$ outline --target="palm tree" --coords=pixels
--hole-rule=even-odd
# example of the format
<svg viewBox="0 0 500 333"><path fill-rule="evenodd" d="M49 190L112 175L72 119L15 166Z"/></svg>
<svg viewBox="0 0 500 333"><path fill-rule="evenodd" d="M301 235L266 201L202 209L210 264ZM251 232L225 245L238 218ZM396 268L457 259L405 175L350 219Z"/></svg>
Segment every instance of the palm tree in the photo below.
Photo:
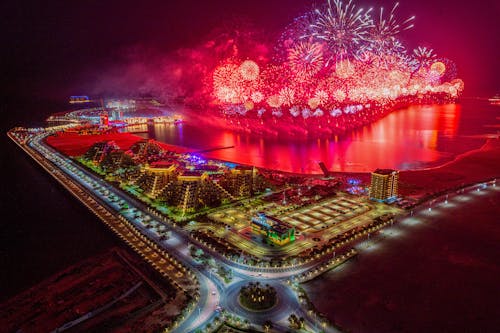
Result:
<svg viewBox="0 0 500 333"><path fill-rule="evenodd" d="M290 328L297 328L297 320L298 320L296 315L295 314L291 314L288 319Z"/></svg>
<svg viewBox="0 0 500 333"><path fill-rule="evenodd" d="M299 328L301 328L301 329L305 327L305 321L304 317L300 317L299 320Z"/></svg>
<svg viewBox="0 0 500 333"><path fill-rule="evenodd" d="M273 327L273 326L272 322L268 320L269 321L267 321L263 324L263 328L265 332L269 332Z"/></svg>

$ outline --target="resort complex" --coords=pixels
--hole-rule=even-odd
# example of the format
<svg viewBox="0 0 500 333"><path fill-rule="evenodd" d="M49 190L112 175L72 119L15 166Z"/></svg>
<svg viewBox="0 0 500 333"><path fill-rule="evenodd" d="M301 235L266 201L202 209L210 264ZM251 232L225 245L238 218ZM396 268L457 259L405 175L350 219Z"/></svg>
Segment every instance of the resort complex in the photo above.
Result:
<svg viewBox="0 0 500 333"><path fill-rule="evenodd" d="M262 2L225 0L217 1L163 1L127 6L118 1L72 2L62 6L49 3L7 4L6 31L19 33L6 41L7 56L14 57L19 67L6 66L6 113L4 168L2 275L0 298L0 332L344 333L351 332L387 333L498 332L498 239L500 140L499 96L463 95L465 85L458 72L466 66L467 91L484 83L477 67L497 53L485 54L495 43L470 36L493 36L490 21L483 31L475 30L470 18L476 8L457 5L451 1L360 5L354 0L323 0L312 5L288 0ZM400 36L419 20L430 33L421 46L414 35ZM425 20L398 14L420 8ZM439 20L464 24L439 31ZM456 65L445 53L447 42L458 44L447 49L460 60ZM442 33L456 29L465 33L452 39ZM427 45L432 40L439 45L440 56ZM245 15L256 15L256 25L246 21ZM490 75L498 61L490 60Z"/></svg>

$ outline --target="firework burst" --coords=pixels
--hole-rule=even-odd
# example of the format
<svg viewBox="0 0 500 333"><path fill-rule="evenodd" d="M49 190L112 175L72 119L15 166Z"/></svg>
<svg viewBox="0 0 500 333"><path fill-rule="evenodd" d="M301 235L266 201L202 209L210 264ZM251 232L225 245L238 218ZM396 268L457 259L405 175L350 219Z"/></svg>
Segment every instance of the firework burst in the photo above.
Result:
<svg viewBox="0 0 500 333"><path fill-rule="evenodd" d="M395 12L399 5L397 2L389 13L388 17L385 16L383 6L380 10L378 17L370 29L370 49L377 54L381 54L389 52L401 52L404 48L401 43L397 40L396 36L401 32L410 29L414 27L413 20L416 18L413 16L401 22L398 21L396 17Z"/></svg>
<svg viewBox="0 0 500 333"><path fill-rule="evenodd" d="M259 67L255 62L250 60L245 60L239 67L239 71L242 78L247 81L255 81L259 76L259 71L260 71Z"/></svg>
<svg viewBox="0 0 500 333"><path fill-rule="evenodd" d="M373 21L369 14L371 10L365 11L362 9L357 9L351 0L345 4L339 0L328 0L326 7L314 10L315 19L311 24L308 31L301 38L311 37L317 40L325 42L335 59L343 59L358 56L360 51L369 39L369 30L373 25Z"/></svg>
<svg viewBox="0 0 500 333"><path fill-rule="evenodd" d="M413 57L418 70L418 68L430 65L436 58L437 57L433 49L420 46L413 50Z"/></svg>
<svg viewBox="0 0 500 333"><path fill-rule="evenodd" d="M301 41L289 49L288 56L288 61L292 70L296 73L298 77L310 77L315 75L322 69L324 65L323 52L323 45L317 42L305 41Z"/></svg>

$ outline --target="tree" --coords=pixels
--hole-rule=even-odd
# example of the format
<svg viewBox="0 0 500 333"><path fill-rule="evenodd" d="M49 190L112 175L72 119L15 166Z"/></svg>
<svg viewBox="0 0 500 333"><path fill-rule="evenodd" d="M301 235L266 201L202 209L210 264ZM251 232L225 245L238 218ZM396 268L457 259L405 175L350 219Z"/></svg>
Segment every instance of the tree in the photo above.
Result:
<svg viewBox="0 0 500 333"><path fill-rule="evenodd" d="M294 329L298 328L298 319L296 315L295 314L291 314L288 319L289 323L289 327Z"/></svg>
<svg viewBox="0 0 500 333"><path fill-rule="evenodd" d="M189 246L189 250L191 257L195 257L196 253L196 247L194 247L194 246L190 244Z"/></svg>
<svg viewBox="0 0 500 333"><path fill-rule="evenodd" d="M301 328L301 329L305 327L305 321L304 317L300 317L299 320L299 328Z"/></svg>
<svg viewBox="0 0 500 333"><path fill-rule="evenodd" d="M273 325L271 321L267 320L265 323L264 321L263 328L265 332L269 332L273 327Z"/></svg>

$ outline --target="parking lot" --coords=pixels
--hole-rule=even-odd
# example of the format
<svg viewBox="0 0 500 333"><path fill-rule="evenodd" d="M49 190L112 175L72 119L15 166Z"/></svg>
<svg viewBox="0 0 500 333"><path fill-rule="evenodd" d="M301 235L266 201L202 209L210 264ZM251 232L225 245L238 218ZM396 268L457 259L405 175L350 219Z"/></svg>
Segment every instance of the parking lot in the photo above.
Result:
<svg viewBox="0 0 500 333"><path fill-rule="evenodd" d="M311 205L281 216L280 219L294 226L298 231L306 233L315 233L329 228L332 226L365 213L371 210L371 206L363 202L366 199L355 197L346 197L342 195L339 195L334 198L321 202L316 205Z"/></svg>

